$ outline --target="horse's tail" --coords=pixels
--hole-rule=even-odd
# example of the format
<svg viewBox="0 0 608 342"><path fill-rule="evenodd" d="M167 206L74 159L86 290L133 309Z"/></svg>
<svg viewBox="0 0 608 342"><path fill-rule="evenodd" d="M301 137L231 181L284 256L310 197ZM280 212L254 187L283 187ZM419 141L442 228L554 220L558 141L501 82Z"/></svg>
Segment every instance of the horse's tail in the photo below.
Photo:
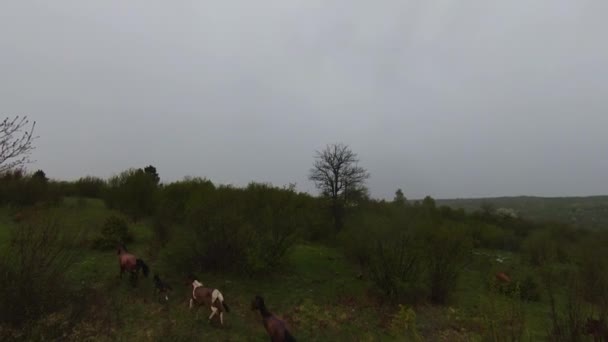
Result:
<svg viewBox="0 0 608 342"><path fill-rule="evenodd" d="M285 330L284 337L285 337L285 341L288 342L296 342L295 338L292 336L288 330Z"/></svg>
<svg viewBox="0 0 608 342"><path fill-rule="evenodd" d="M147 277L149 273L149 268L145 262L141 259L137 258L139 259L136 259L136 264L138 269L141 268L145 277Z"/></svg>
<svg viewBox="0 0 608 342"><path fill-rule="evenodd" d="M214 289L212 292L212 305L214 301L215 302L219 302L219 303L221 306L222 311L229 312L230 312L230 310L224 299L224 297L222 293L217 289Z"/></svg>
<svg viewBox="0 0 608 342"><path fill-rule="evenodd" d="M229 306L228 306L224 300L222 300L221 303L224 308L224 311L228 313L230 312Z"/></svg>

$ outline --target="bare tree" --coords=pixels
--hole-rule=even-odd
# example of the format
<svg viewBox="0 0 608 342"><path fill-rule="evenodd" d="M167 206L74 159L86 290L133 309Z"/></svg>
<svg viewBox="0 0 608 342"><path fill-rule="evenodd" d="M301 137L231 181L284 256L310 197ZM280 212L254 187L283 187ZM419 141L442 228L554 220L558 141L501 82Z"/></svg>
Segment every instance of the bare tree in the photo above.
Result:
<svg viewBox="0 0 608 342"><path fill-rule="evenodd" d="M369 178L369 173L363 168L358 165L358 160L357 156L347 145L341 144L332 144L327 146L323 151L317 151L313 167L310 171L309 179L313 181L318 189L326 196L330 198L332 202L332 213L334 220L334 228L338 231L342 229L343 225L344 206L350 198L365 192L365 180Z"/></svg>
<svg viewBox="0 0 608 342"><path fill-rule="evenodd" d="M29 155L34 148L31 142L36 138L33 134L36 122L32 122L30 128L30 122L26 116L17 116L11 119L7 117L0 124L0 174L12 169L20 167L30 162Z"/></svg>

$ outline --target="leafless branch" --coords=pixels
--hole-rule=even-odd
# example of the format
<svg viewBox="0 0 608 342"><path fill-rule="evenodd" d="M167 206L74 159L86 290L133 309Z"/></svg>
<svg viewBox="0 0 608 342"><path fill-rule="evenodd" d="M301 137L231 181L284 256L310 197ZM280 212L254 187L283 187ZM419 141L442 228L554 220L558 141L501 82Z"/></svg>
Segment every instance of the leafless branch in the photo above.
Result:
<svg viewBox="0 0 608 342"><path fill-rule="evenodd" d="M0 174L10 170L21 167L30 162L29 155L33 151L34 147L32 143L37 137L33 136L36 122L32 122L30 128L30 122L26 116L17 116L13 118L6 118L0 122Z"/></svg>

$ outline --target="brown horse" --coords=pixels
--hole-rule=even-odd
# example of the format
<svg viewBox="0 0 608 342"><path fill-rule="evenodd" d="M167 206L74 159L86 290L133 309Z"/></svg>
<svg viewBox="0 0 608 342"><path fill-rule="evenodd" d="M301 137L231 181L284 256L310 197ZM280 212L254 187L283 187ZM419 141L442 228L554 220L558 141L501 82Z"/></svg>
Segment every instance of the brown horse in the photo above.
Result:
<svg viewBox="0 0 608 342"><path fill-rule="evenodd" d="M191 310L195 302L199 305L209 306L212 312L208 319L210 323L213 317L219 311L220 322L223 326L223 316L224 312L230 312L228 305L227 305L221 292L217 289L205 287L192 276L190 278L193 287L192 294L189 304Z"/></svg>
<svg viewBox="0 0 608 342"><path fill-rule="evenodd" d="M259 310L262 317L262 322L272 342L296 342L295 338L291 335L287 328L287 326L285 322L277 317L273 314L269 312L265 305L263 298L257 295L252 303L252 310Z"/></svg>
<svg viewBox="0 0 608 342"><path fill-rule="evenodd" d="M495 277L498 282L506 283L507 284L511 282L511 279L506 273L502 272L498 272Z"/></svg>
<svg viewBox="0 0 608 342"><path fill-rule="evenodd" d="M120 269L120 278L122 279L123 274L125 271L129 271L134 282L134 286L138 275L139 270L141 269L145 277L147 277L149 273L149 268L142 259L137 258L132 254L129 253L124 245L120 244L117 249L118 256Z"/></svg>

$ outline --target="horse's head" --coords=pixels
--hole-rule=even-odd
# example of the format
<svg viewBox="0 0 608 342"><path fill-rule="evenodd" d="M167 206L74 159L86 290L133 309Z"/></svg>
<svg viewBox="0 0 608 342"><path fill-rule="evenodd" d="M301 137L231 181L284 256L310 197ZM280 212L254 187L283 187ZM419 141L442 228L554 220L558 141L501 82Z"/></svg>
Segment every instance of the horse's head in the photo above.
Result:
<svg viewBox="0 0 608 342"><path fill-rule="evenodd" d="M117 246L117 254L119 254L119 255L127 251L126 247L121 243L120 242Z"/></svg>
<svg viewBox="0 0 608 342"><path fill-rule="evenodd" d="M264 307L265 307L264 301L262 297L258 295L257 294L252 302L251 307L252 310L259 310Z"/></svg>
<svg viewBox="0 0 608 342"><path fill-rule="evenodd" d="M203 284L197 280L194 274L190 273L188 276L188 285L197 286L203 286Z"/></svg>

